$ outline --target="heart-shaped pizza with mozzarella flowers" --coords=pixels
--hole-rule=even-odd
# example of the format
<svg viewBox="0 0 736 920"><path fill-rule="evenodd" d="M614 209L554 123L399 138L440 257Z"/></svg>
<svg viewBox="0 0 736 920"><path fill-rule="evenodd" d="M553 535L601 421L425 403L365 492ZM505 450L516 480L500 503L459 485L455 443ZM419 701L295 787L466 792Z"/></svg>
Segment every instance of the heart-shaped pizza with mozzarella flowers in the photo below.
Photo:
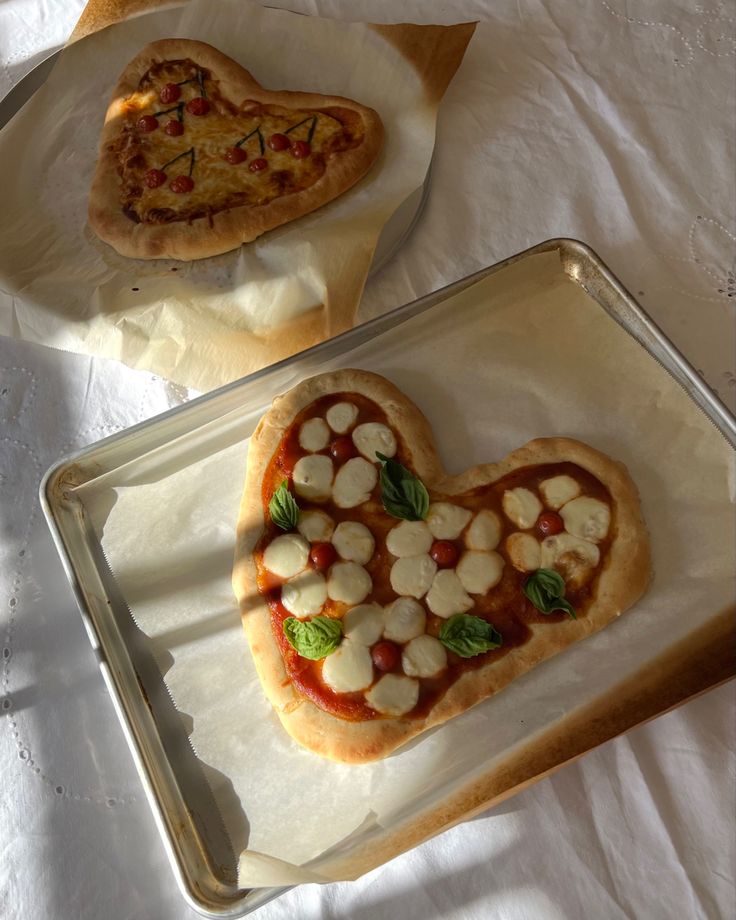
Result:
<svg viewBox="0 0 736 920"><path fill-rule="evenodd" d="M322 206L350 188L370 169L383 143L383 124L374 110L342 97L263 89L244 68L206 43L182 39L166 39L149 44L128 64L113 92L102 133L100 155L89 198L89 222L96 234L123 255L143 259L168 258L190 260L221 254Z"/></svg>
<svg viewBox="0 0 736 920"><path fill-rule="evenodd" d="M252 436L238 531L233 582L250 646L263 687L287 731L302 745L323 756L348 763L381 758L412 737L465 711L552 655L606 625L633 604L645 590L650 574L649 544L636 488L624 466L581 442L565 438L534 439L499 462L474 467L449 478L439 462L429 425L416 407L388 380L361 370L347 369L310 378L275 400Z"/></svg>

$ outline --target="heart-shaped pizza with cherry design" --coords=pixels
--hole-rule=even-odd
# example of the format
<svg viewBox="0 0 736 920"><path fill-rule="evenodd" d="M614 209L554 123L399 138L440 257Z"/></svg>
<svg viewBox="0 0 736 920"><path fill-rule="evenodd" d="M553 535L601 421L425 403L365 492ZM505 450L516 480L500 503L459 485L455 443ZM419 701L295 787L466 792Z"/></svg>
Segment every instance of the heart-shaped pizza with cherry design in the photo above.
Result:
<svg viewBox="0 0 736 920"><path fill-rule="evenodd" d="M340 195L362 178L376 159L383 141L383 124L375 111L349 99L298 92L266 90L236 62L205 43L183 39L166 39L147 45L125 69L114 90L102 133L100 153L89 199L89 222L96 234L123 255L143 259L168 258L190 260L221 254L312 211Z"/></svg>
<svg viewBox="0 0 736 920"><path fill-rule="evenodd" d="M624 466L579 441L559 437L531 441L500 462L475 467L449 478L439 462L429 425L416 407L384 377L351 368L310 378L274 401L251 439L239 524L233 582L250 646L263 687L287 731L302 745L323 756L348 763L381 758L412 737L465 711L552 655L608 624L641 597L650 576L650 553L637 490Z"/></svg>

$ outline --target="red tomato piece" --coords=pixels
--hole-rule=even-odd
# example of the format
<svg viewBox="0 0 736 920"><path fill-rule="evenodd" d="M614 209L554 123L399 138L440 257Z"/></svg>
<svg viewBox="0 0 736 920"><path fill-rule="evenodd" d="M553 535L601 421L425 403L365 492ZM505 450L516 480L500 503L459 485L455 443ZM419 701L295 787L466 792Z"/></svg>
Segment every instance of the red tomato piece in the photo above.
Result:
<svg viewBox="0 0 736 920"><path fill-rule="evenodd" d="M268 161L264 158L259 157L253 160L249 165L250 171L256 172L264 170L268 167Z"/></svg>
<svg viewBox="0 0 736 920"><path fill-rule="evenodd" d="M351 437L349 436L343 436L337 438L330 443L329 451L334 460L339 463L343 463L355 456L357 452Z"/></svg>
<svg viewBox="0 0 736 920"><path fill-rule="evenodd" d="M196 97L188 101L185 107L187 112L196 116L205 116L210 110L210 104L208 100L203 97Z"/></svg>
<svg viewBox="0 0 736 920"><path fill-rule="evenodd" d="M440 568L444 568L453 567L457 562L459 555L458 549L453 542L445 540L435 540L430 549L430 555Z"/></svg>
<svg viewBox="0 0 736 920"><path fill-rule="evenodd" d="M145 115L139 119L136 126L138 131L142 133L149 133L157 129L159 125L157 119L152 115Z"/></svg>
<svg viewBox="0 0 736 920"><path fill-rule="evenodd" d="M564 523L562 517L556 512L551 511L541 513L536 523L537 528L544 537L559 534L564 530Z"/></svg>
<svg viewBox="0 0 736 920"><path fill-rule="evenodd" d="M310 552L310 558L314 566L318 570L323 571L330 567L335 560L337 556L334 546L330 543L323 542L312 544Z"/></svg>
<svg viewBox="0 0 736 920"><path fill-rule="evenodd" d="M293 143L291 149L292 155L297 158L306 158L310 156L311 152L311 147L306 141L298 140Z"/></svg>
<svg viewBox="0 0 736 920"><path fill-rule="evenodd" d="M399 664L401 657L401 649L394 643L387 640L383 640L374 645L371 650L371 654L374 665L378 670L386 672L394 670Z"/></svg>
<svg viewBox="0 0 736 920"><path fill-rule="evenodd" d="M172 191L176 193L187 193L192 191L194 187L194 180L190 177L185 175L181 175L174 178L171 182L169 186Z"/></svg>
<svg viewBox="0 0 736 920"><path fill-rule="evenodd" d="M248 157L247 152L240 147L234 146L227 149L224 155L224 159L232 165L237 165L245 161Z"/></svg>
<svg viewBox="0 0 736 920"><path fill-rule="evenodd" d="M179 136L183 134L184 130L184 124L178 120L172 119L167 122L164 127L165 133L170 136Z"/></svg>
<svg viewBox="0 0 736 920"><path fill-rule="evenodd" d="M176 83L167 83L161 90L159 96L161 102L165 104L170 104L178 101L181 95L181 89Z"/></svg>
<svg viewBox="0 0 736 920"><path fill-rule="evenodd" d="M274 151L282 151L291 147L291 141L285 134L279 133L275 133L268 139L267 143L270 149Z"/></svg>
<svg viewBox="0 0 736 920"><path fill-rule="evenodd" d="M145 184L150 188L156 188L162 185L166 180L166 174L161 170L153 168L148 170L144 178Z"/></svg>

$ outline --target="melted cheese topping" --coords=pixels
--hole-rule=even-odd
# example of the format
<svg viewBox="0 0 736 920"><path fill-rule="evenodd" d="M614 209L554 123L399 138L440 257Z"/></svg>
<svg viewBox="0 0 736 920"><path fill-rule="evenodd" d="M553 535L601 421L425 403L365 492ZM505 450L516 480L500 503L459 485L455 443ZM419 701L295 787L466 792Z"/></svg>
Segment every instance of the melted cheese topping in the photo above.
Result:
<svg viewBox="0 0 736 920"><path fill-rule="evenodd" d="M433 535L424 521L403 521L390 530L386 538L386 547L391 554L397 557L413 556L429 553L433 540Z"/></svg>
<svg viewBox="0 0 736 920"><path fill-rule="evenodd" d="M439 540L452 540L458 538L472 516L472 512L460 506L445 502L437 502L430 504L426 521L429 528L434 537Z"/></svg>
<svg viewBox="0 0 736 920"><path fill-rule="evenodd" d="M566 530L573 535L597 543L604 539L607 535L610 524L610 509L606 504L594 498L583 496L572 500L564 505L560 511Z"/></svg>
<svg viewBox="0 0 736 920"><path fill-rule="evenodd" d="M406 675L413 677L427 678L434 677L447 667L447 655L444 647L438 639L425 634L411 640L405 647L402 654L402 667Z"/></svg>
<svg viewBox="0 0 736 920"><path fill-rule="evenodd" d="M324 659L322 669L322 677L326 684L334 691L340 693L356 692L365 689L373 682L373 665L370 652L365 645L355 642L345 637L336 650Z"/></svg>
<svg viewBox="0 0 736 920"><path fill-rule="evenodd" d="M369 603L360 605L349 610L343 620L344 635L354 642L368 646L372 645L380 639L384 629L384 613L380 605L376 603Z"/></svg>
<svg viewBox="0 0 736 920"><path fill-rule="evenodd" d="M308 420L301 426L299 434L299 444L305 450L311 452L317 452L322 450L327 446L330 436L330 431L326 422L320 418L314 418Z"/></svg>
<svg viewBox="0 0 736 920"><path fill-rule="evenodd" d="M300 512L298 521L297 528L304 538L311 543L320 542L329 542L335 528L335 524L331 517L321 510L306 510Z"/></svg>
<svg viewBox="0 0 736 920"><path fill-rule="evenodd" d="M388 457L393 457L397 449L397 443L394 434L387 426L380 423L365 423L356 427L352 434L353 443L360 453L370 461L374 462L378 459L376 455L377 451Z"/></svg>
<svg viewBox="0 0 736 920"><path fill-rule="evenodd" d="M370 463L362 457L356 457L349 460L338 469L333 488L333 499L338 508L354 508L368 500L378 481L378 473L375 465Z"/></svg>
<svg viewBox="0 0 736 920"><path fill-rule="evenodd" d="M399 558L392 566L390 574L390 582L395 593L399 595L420 598L429 590L437 568L436 563L428 554Z"/></svg>
<svg viewBox="0 0 736 920"><path fill-rule="evenodd" d="M502 531L502 525L497 515L492 511L484 509L476 514L466 532L465 537L466 546L470 549L482 551L495 549L500 542Z"/></svg>
<svg viewBox="0 0 736 920"><path fill-rule="evenodd" d="M332 542L340 557L344 560L351 561L364 565L370 560L373 555L375 547L374 537L369 529L363 523L349 521L339 523L332 537Z"/></svg>
<svg viewBox="0 0 736 920"><path fill-rule="evenodd" d="M356 421L358 414L358 409L354 404L347 402L341 402L332 406L327 410L326 415L327 422L334 432L338 434L346 434Z"/></svg>
<svg viewBox="0 0 736 920"><path fill-rule="evenodd" d="M562 533L545 538L541 545L541 568L553 568L560 572L570 587L578 587L586 582L599 562L600 558L600 553L596 544L567 533Z"/></svg>
<svg viewBox="0 0 736 920"><path fill-rule="evenodd" d="M426 601L430 611L436 615L446 619L458 613L463 613L472 608L474 603L465 590L458 576L453 570L445 569L437 572L435 576L430 590L427 595Z"/></svg>
<svg viewBox="0 0 736 920"><path fill-rule="evenodd" d="M529 533L516 532L510 535L505 542L506 550L514 567L518 570L527 572L534 571L541 567L541 548L537 539Z"/></svg>
<svg viewBox="0 0 736 920"><path fill-rule="evenodd" d="M327 599L327 587L324 577L318 572L311 570L306 570L284 583L281 592L281 604L295 617L302 618L320 613Z"/></svg>
<svg viewBox="0 0 736 920"><path fill-rule="evenodd" d="M293 479L295 491L301 496L312 501L324 501L330 498L333 479L333 464L330 457L319 454L311 454L299 459L293 469Z"/></svg>
<svg viewBox="0 0 736 920"><path fill-rule="evenodd" d="M542 504L534 493L522 487L504 491L502 502L504 512L519 529L529 529L534 525L542 510Z"/></svg>
<svg viewBox="0 0 736 920"><path fill-rule="evenodd" d="M370 592L372 587L372 580L367 571L359 565L353 562L335 562L329 570L327 585L327 593L332 600L352 605L360 604Z"/></svg>
<svg viewBox="0 0 736 920"><path fill-rule="evenodd" d="M475 551L470 550L465 552L459 561L455 569L457 576L463 587L469 594L484 594L501 580L504 566L504 560L498 553Z"/></svg>
<svg viewBox="0 0 736 920"><path fill-rule="evenodd" d="M426 624L426 613L422 605L412 597L400 597L385 608L384 613L384 629L383 634L386 639L401 643L405 643L424 633Z"/></svg>
<svg viewBox="0 0 736 920"><path fill-rule="evenodd" d="M417 681L404 675L384 674L365 695L368 705L375 710L385 715L400 716L412 710L417 704L419 693L419 685Z"/></svg>
<svg viewBox="0 0 736 920"><path fill-rule="evenodd" d="M546 505L554 510L558 509L567 502L581 494L580 487L576 480L567 475L559 475L543 481L539 484L539 490Z"/></svg>
<svg viewBox="0 0 736 920"><path fill-rule="evenodd" d="M292 533L288 533L277 537L266 547L263 557L263 565L272 573L282 578L289 578L301 572L306 566L309 555L309 545L302 536Z"/></svg>

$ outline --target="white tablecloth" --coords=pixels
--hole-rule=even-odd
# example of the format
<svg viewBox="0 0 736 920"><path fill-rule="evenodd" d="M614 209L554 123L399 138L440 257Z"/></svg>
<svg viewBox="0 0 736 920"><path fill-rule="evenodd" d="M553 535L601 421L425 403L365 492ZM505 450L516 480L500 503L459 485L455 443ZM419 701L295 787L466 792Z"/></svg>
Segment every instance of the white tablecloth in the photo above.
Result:
<svg viewBox="0 0 736 920"><path fill-rule="evenodd" d="M735 104L735 2L671 0L498 0L491 2L272 1L275 5L320 15L367 20L482 21L442 105L429 201L415 231L400 253L368 285L364 304L369 313L397 305L551 236L573 236L589 242L637 296L732 409L736 400L734 356L736 178L733 171ZM0 834L0 913L7 918L180 920L196 916L181 900L36 499L42 472L61 454L175 405L189 395L144 372L5 339L0 341ZM447 832L353 883L300 887L259 910L258 918L350 918L354 920L469 918L735 917L734 682L604 746L503 805ZM0 95L69 34L82 4L79 0L5 0L0 5Z"/></svg>

